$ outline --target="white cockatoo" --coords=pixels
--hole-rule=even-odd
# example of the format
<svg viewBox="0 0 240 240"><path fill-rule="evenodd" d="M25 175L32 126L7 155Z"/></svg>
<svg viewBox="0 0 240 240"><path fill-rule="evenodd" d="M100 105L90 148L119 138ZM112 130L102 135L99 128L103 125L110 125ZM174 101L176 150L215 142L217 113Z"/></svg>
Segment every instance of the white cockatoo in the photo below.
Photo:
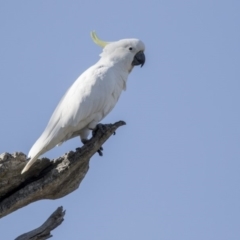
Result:
<svg viewBox="0 0 240 240"><path fill-rule="evenodd" d="M117 102L122 91L126 89L127 78L134 66L139 65L143 66L145 61L145 57L144 53L145 47L143 42L138 39L125 39L114 42L105 42L99 39L95 32L91 32L91 36L94 42L103 48L99 61L88 69L82 74L78 78L67 91L61 100L53 113L45 130L32 147L29 152L28 157L30 159L22 171L22 173L26 172L37 159L38 157L54 147L74 137L79 136L83 144L87 142L88 136L91 130L95 129L97 125L113 108Z"/></svg>

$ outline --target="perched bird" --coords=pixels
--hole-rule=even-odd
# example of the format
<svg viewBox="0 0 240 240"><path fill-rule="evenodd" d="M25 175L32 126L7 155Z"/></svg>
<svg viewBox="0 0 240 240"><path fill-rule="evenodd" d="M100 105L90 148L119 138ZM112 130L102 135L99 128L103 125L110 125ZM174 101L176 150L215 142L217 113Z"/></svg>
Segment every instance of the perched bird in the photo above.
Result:
<svg viewBox="0 0 240 240"><path fill-rule="evenodd" d="M30 159L22 171L22 173L26 172L37 159L38 157L54 147L79 135L83 144L87 142L88 136L91 130L95 129L97 125L113 108L117 102L122 91L126 89L127 78L133 67L139 65L143 66L145 62L145 57L144 53L145 47L143 42L138 39L125 39L114 42L105 42L99 39L95 32L91 32L91 37L95 43L103 48L99 61L81 74L64 95L53 113L45 130L32 147L29 152L28 157Z"/></svg>

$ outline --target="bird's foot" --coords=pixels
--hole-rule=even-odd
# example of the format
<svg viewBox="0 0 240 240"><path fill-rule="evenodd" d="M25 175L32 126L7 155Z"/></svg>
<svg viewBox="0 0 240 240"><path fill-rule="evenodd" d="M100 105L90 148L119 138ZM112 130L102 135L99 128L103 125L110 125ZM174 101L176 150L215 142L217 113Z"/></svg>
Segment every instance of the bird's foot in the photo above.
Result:
<svg viewBox="0 0 240 240"><path fill-rule="evenodd" d="M105 125L100 123L99 124L98 123L94 129L92 129L92 136L94 137L99 129L103 134L105 131Z"/></svg>
<svg viewBox="0 0 240 240"><path fill-rule="evenodd" d="M99 155L99 156L103 156L102 150L103 152L103 147L100 147L97 151Z"/></svg>
<svg viewBox="0 0 240 240"><path fill-rule="evenodd" d="M103 152L103 147L100 147L97 151L99 155L99 156L103 156L102 150ZM90 140L86 139L83 139L81 140L83 144L85 144ZM80 150L82 148L76 148L76 150Z"/></svg>

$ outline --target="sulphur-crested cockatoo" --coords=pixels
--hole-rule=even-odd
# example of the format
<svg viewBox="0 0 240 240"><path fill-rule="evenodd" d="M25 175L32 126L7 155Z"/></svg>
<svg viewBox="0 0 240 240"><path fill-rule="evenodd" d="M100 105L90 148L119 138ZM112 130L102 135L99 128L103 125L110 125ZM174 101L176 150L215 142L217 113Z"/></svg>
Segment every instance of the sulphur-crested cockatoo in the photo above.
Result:
<svg viewBox="0 0 240 240"><path fill-rule="evenodd" d="M100 59L97 63L86 70L73 84L64 95L53 113L45 130L29 151L28 157L30 159L22 171L22 173L26 172L39 156L56 146L67 140L77 136L80 136L82 142L86 144L90 130L94 130L97 125L113 108L117 102L122 91L126 89L127 77L135 65L143 65L145 61L145 57L144 53L145 47L143 42L138 39L125 39L114 42L105 42L99 39L95 32L91 32L91 37L96 44L104 48L100 55Z"/></svg>

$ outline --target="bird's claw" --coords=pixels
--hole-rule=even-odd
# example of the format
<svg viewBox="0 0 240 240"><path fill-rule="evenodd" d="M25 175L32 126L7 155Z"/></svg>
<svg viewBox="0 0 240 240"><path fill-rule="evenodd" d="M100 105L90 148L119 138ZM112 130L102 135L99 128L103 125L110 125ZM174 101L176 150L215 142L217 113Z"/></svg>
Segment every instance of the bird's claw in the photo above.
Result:
<svg viewBox="0 0 240 240"><path fill-rule="evenodd" d="M103 156L102 150L103 152L103 147L100 147L97 151L99 155L99 156ZM86 143L90 141L86 139L82 139L82 143L85 144L83 145L88 144ZM82 148L79 147L75 149L77 150L75 151L78 151Z"/></svg>
<svg viewBox="0 0 240 240"><path fill-rule="evenodd" d="M103 148L101 146L97 151L99 155L99 156L103 156L103 152L102 154Z"/></svg>
<svg viewBox="0 0 240 240"><path fill-rule="evenodd" d="M104 127L105 127L104 124L98 123L100 124L95 125L97 126L92 130L92 136L94 137L99 129L103 134L105 132Z"/></svg>

